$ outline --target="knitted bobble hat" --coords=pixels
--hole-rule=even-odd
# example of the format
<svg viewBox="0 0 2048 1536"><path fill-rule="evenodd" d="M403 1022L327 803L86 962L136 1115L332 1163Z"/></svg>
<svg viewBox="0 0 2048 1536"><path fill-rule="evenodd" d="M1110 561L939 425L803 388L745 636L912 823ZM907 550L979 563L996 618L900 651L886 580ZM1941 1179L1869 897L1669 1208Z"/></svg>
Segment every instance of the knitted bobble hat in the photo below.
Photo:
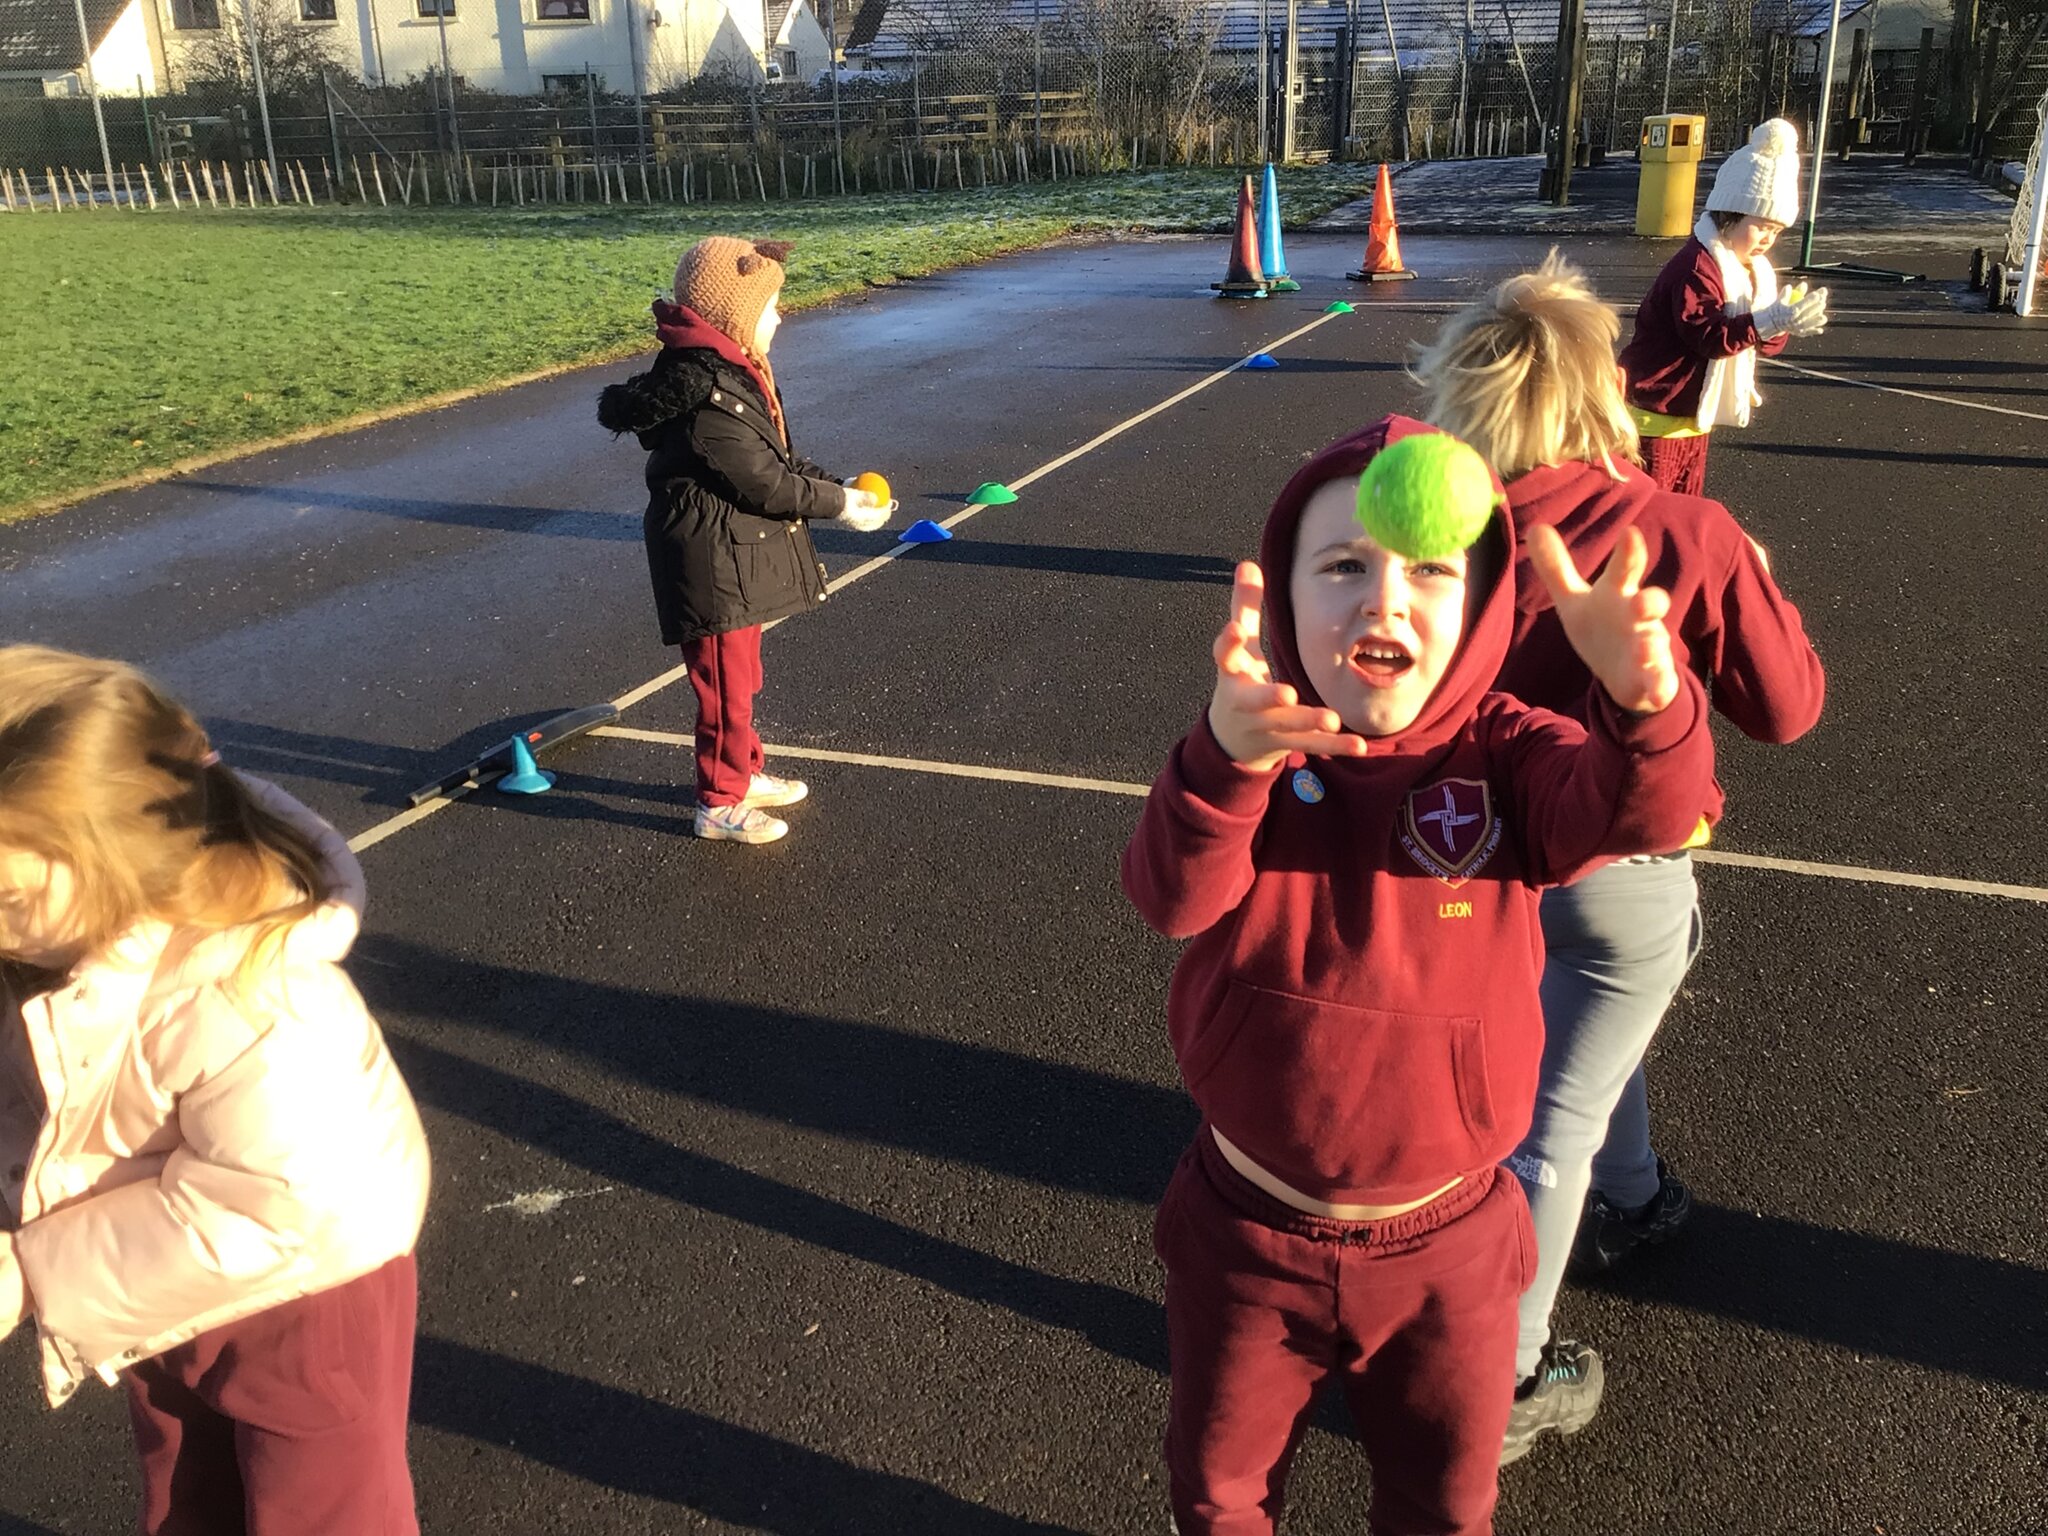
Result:
<svg viewBox="0 0 2048 1536"><path fill-rule="evenodd" d="M1730 154L1719 170L1705 206L1708 212L1726 211L1755 216L1788 226L1797 221L1799 204L1798 132L1792 123L1779 117L1757 126L1746 145Z"/></svg>
<svg viewBox="0 0 2048 1536"><path fill-rule="evenodd" d="M784 261L794 246L787 242L767 241L758 242L716 235L702 240L686 250L677 266L674 282L674 301L689 308L748 352L753 349L760 317L785 283Z"/></svg>

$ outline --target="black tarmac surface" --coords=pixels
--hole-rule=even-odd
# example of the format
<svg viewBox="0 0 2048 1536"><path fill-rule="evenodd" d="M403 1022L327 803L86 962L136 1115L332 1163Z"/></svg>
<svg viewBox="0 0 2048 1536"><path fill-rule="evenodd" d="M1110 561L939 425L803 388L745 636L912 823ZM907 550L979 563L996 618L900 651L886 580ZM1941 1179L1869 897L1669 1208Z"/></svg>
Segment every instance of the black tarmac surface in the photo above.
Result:
<svg viewBox="0 0 2048 1536"><path fill-rule="evenodd" d="M1135 798L787 759L814 791L770 850L699 844L680 834L688 757L673 745L599 738L562 751L550 796L475 795L369 849L370 925L353 966L426 1110L438 1168L425 1242L414 1464L429 1532L771 1532L786 1536L1153 1536L1168 1529L1158 1461L1166 1362L1149 1212L1194 1121L1163 1037L1172 946L1145 933L1115 888ZM2048 1070L2042 1065L2048 906L1724 867L1704 869L1708 946L1652 1058L1659 1142L1702 1201L1692 1230L1606 1287L1567 1289L1561 1322L1607 1354L1608 1402L1593 1427L1508 1472L1499 1525L1510 1534L2048 1532ZM979 481L1014 479L1349 300L1362 307L1277 350L1278 371L1231 374L770 635L760 722L770 743L1144 782L1207 697L1209 643L1272 492L1310 450L1358 421L1415 403L1400 364L1449 304L1538 259L1549 239L1412 238L1420 281L1367 291L1340 278L1359 253L1347 236L1289 242L1303 294L1240 307L1212 300L1216 241L1064 248L906 287L792 322L777 351L800 444L831 465L887 471L911 516L947 517ZM0 530L0 633L133 657L206 712L230 761L277 778L353 836L393 815L406 791L525 720L618 694L663 672L639 545L640 454L594 426L595 374L551 381ZM1837 323L1788 362L2022 414L2000 414L1767 370L1758 425L1716 438L1710 483L1767 546L1831 668L1828 718L1804 744L1770 752L1726 735L1727 850L2035 886L2048 884L2041 593L2048 588L2048 331L1978 312L1959 244L1908 253L1936 281L1906 290L1836 285ZM125 1531L134 1487L119 1396L99 1388L45 1413L26 1334L0 1348L0 1532ZM1312 1433L1293 1482L1291 1532L1359 1531L1369 1479L1334 1407ZM1604 238L1569 243L1609 296L1633 302L1671 246ZM686 731L686 685L630 708L628 726ZM835 574L890 548L889 535L823 534Z"/></svg>

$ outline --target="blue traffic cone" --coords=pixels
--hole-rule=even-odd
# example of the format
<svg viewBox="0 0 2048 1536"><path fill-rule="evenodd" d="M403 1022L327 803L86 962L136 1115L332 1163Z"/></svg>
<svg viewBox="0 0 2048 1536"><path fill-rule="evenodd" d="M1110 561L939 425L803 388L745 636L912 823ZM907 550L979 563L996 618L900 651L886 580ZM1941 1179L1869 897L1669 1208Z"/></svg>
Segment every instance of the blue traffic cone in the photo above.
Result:
<svg viewBox="0 0 2048 1536"><path fill-rule="evenodd" d="M1260 214L1261 266L1265 274L1269 292L1298 292L1301 286L1288 277L1282 245L1281 218L1275 168L1270 162L1265 165Z"/></svg>
<svg viewBox="0 0 2048 1536"><path fill-rule="evenodd" d="M510 741L513 763L513 771L498 780L495 787L502 792L525 794L544 793L553 787L556 778L553 774L538 769L523 735L515 735Z"/></svg>
<svg viewBox="0 0 2048 1536"><path fill-rule="evenodd" d="M1243 365L1246 369L1259 370L1275 369L1279 367L1277 360L1267 353L1260 353L1252 356Z"/></svg>
<svg viewBox="0 0 2048 1536"><path fill-rule="evenodd" d="M899 536L898 542L914 544L937 543L951 540L954 536L951 531L928 519L920 519L904 530Z"/></svg>

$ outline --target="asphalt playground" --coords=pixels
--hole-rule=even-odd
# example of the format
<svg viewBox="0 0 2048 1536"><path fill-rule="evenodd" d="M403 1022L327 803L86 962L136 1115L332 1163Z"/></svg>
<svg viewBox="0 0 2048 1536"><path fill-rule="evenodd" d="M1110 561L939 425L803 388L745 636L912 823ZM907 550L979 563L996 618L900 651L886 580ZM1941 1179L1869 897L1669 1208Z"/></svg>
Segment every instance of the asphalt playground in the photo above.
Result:
<svg viewBox="0 0 2048 1536"><path fill-rule="evenodd" d="M833 467L885 470L912 517L957 518L979 482L1022 483L1019 502L966 515L941 546L823 531L833 600L769 634L760 720L773 766L813 785L785 844L759 851L684 836L691 701L657 642L639 539L641 453L594 425L599 372L570 375L0 528L0 634L133 658L205 713L229 762L276 779L362 843L372 909L352 966L424 1108L437 1168L422 1257L414 1468L430 1533L767 1532L783 1536L1161 1536L1165 1339L1150 1210L1195 1122L1164 1039L1164 995L1176 948L1141 928L1115 878L1144 785L1205 702L1230 578L1284 477L1324 440L1415 398L1402 364L1447 308L1542 257L1548 238L1415 236L1412 284L1347 285L1355 235L1289 239L1301 293L1238 306L1211 299L1219 240L1068 246L877 293L793 320L777 348L799 446ZM1721 731L1730 815L1703 875L1708 943L1652 1057L1658 1141L1701 1201L1686 1237L1603 1286L1566 1289L1562 1325L1606 1354L1609 1396L1592 1428L1509 1469L1499 1523L1506 1534L2048 1533L2048 1006L2048 774L2042 770L2048 471L2048 331L1987 314L1962 285L1968 245L1891 234L1869 257L1928 274L1921 285L1835 284L1836 323L1765 371L1758 426L1717 437L1710 484L1767 547L1830 669L1827 716L1806 742L1768 751ZM120 1397L97 1387L46 1413L25 1332L0 1347L0 1532L113 1533L131 1528L133 1487ZM521 724L603 699L627 700L620 730L555 753L556 789L531 800L486 791L409 818L403 795ZM1331 1404L1297 1463L1288 1531L1360 1531L1369 1477ZM1560 235L1609 296L1632 307L1669 243Z"/></svg>

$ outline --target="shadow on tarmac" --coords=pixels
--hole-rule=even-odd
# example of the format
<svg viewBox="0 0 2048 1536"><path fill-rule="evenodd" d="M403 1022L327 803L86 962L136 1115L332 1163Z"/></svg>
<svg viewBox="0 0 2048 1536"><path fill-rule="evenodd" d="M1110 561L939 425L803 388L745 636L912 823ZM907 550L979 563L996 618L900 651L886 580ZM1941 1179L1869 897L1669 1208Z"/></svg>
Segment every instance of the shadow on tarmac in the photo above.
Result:
<svg viewBox="0 0 2048 1536"><path fill-rule="evenodd" d="M413 1411L415 1422L515 1450L523 1456L619 1492L681 1505L736 1527L793 1536L899 1536L908 1531L944 1531L950 1536L1084 1536L1071 1529L994 1511L914 1479L855 1466L783 1440L536 1365L429 1336L417 1342Z"/></svg>
<svg viewBox="0 0 2048 1536"><path fill-rule="evenodd" d="M420 1102L511 1137L616 1185L627 1186L922 1281L966 1300L1001 1308L1054 1329L1078 1333L1095 1348L1163 1375L1167 1364L1164 1319L1160 1305L1116 1287L1053 1276L893 1222L887 1218L675 1146L575 1097L418 1041L393 1037L390 1044Z"/></svg>
<svg viewBox="0 0 2048 1536"><path fill-rule="evenodd" d="M224 496L276 502L298 508L313 507L461 527L611 542L642 543L641 506L637 503L630 508L612 512L434 500L374 495L360 492L320 492L295 484L272 485L193 480L184 483L195 489Z"/></svg>
<svg viewBox="0 0 2048 1536"><path fill-rule="evenodd" d="M1921 466L1943 465L1971 468L2009 468L2025 470L2048 470L2048 455L1953 453L1875 449L1837 445L1818 445L1738 442L1734 445L1737 452L1788 456L1802 460L1823 459L1842 459L1900 463Z"/></svg>
<svg viewBox="0 0 2048 1536"><path fill-rule="evenodd" d="M1050 1189L1152 1204L1193 1130L1194 1109L1179 1091L901 1030L707 998L660 995L449 957L381 934L364 940L363 991L386 1018L445 1019L578 1052L621 1078L822 1133L957 1161ZM2048 1274L2017 1263L1702 1205L1683 1244L1645 1257L1623 1277L1631 1297L2036 1392L2048 1384ZM1119 1357L1164 1368L1158 1307L1115 1288L1049 1277L672 1146L571 1096L402 1037L393 1046L422 1098L446 1111L517 1137L597 1174L887 1266L1084 1336Z"/></svg>
<svg viewBox="0 0 2048 1536"><path fill-rule="evenodd" d="M1175 583L1231 585L1235 562L1209 555L978 540L969 529L948 543L924 546L914 554L916 558L1003 569ZM838 540L817 536L818 548L827 553L853 553L858 551L838 548Z"/></svg>

